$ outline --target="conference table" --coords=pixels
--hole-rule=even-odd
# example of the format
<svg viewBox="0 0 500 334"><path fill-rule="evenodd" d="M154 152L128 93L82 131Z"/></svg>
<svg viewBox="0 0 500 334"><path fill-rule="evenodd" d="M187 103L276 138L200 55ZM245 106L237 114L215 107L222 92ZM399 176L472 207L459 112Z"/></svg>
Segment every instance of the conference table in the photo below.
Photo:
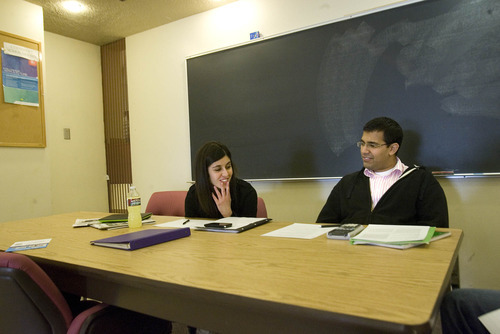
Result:
<svg viewBox="0 0 500 334"><path fill-rule="evenodd" d="M90 241L130 232L129 228L104 231L88 227L72 228L76 219L98 218L109 214L101 212L75 212L44 217L0 223L0 250L4 251L15 242L52 238L47 247L18 252L29 256L45 270L62 290L102 301L114 305L162 318L221 333L430 333L436 323L442 298L449 288L450 279L463 235L460 229L437 229L451 231L451 236L424 246L403 250L363 245L350 245L348 241L327 239L325 235L310 239L268 237L262 235L291 224L273 221L238 234L195 231L188 237L132 251L90 245ZM157 223L172 221L180 217L153 216ZM161 228L149 224L143 228Z"/></svg>

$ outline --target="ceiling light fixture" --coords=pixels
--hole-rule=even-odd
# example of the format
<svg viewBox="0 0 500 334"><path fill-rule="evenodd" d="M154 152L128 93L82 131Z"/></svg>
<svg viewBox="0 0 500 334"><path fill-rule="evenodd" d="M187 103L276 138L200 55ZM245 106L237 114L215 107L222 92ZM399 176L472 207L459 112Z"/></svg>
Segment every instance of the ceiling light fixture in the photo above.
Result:
<svg viewBox="0 0 500 334"><path fill-rule="evenodd" d="M85 5L77 1L64 1L62 4L65 9L73 13L79 13L84 11L87 9Z"/></svg>

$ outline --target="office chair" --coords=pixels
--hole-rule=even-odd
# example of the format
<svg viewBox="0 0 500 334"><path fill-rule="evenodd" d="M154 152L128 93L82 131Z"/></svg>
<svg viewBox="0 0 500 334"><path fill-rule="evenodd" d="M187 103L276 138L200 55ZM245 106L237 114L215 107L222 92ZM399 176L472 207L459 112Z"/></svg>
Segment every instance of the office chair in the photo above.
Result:
<svg viewBox="0 0 500 334"><path fill-rule="evenodd" d="M160 192L156 192L152 194L149 200L146 208L146 212L150 212L156 215L172 216L176 216L185 217L185 199L188 191L162 191ZM258 197L257 202L257 218L267 218L267 211L266 206L264 200L260 197Z"/></svg>
<svg viewBox="0 0 500 334"><path fill-rule="evenodd" d="M156 192L152 194L149 200L146 208L146 212L150 212L155 215L172 216L176 216L185 217L185 199L188 191L162 191L160 192Z"/></svg>
<svg viewBox="0 0 500 334"><path fill-rule="evenodd" d="M97 302L74 317L68 304L60 291L46 273L30 258L21 254L0 252L0 312L2 320L0 322L0 333L22 333L53 334L65 333L69 334L102 333L171 333L171 322Z"/></svg>
<svg viewBox="0 0 500 334"><path fill-rule="evenodd" d="M264 200L260 197L258 197L257 202L257 212L256 217L259 218L267 218L267 211L266 206Z"/></svg>

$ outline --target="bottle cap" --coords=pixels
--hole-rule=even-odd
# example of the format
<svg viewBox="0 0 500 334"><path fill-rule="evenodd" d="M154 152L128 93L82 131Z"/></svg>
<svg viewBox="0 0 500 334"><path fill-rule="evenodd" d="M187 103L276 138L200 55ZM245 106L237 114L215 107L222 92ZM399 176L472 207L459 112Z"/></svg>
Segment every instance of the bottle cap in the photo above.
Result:
<svg viewBox="0 0 500 334"><path fill-rule="evenodd" d="M131 191L132 189L136 189L136 187L132 185L130 187Z"/></svg>

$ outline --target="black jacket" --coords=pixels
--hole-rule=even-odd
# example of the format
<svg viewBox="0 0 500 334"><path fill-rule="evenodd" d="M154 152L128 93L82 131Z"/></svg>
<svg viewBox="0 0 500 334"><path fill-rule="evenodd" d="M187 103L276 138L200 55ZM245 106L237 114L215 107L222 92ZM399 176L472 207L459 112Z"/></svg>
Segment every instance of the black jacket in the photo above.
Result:
<svg viewBox="0 0 500 334"><path fill-rule="evenodd" d="M236 193L231 193L231 202L232 216L239 217L256 217L257 209L257 194L254 188L247 182L240 179L236 179ZM196 192L196 183L189 188L185 201L185 213L186 217L209 218L222 218L222 216L219 212L219 216L215 217L209 217L201 208L199 204Z"/></svg>
<svg viewBox="0 0 500 334"><path fill-rule="evenodd" d="M347 175L341 179L333 189L317 219L317 223L344 223L402 225L425 225L439 227L449 227L448 212L445 194L440 185L431 173L422 167L415 166L407 169L396 182L387 191L381 198L373 210L371 210L372 203L370 189L369 178L364 175L364 170Z"/></svg>

